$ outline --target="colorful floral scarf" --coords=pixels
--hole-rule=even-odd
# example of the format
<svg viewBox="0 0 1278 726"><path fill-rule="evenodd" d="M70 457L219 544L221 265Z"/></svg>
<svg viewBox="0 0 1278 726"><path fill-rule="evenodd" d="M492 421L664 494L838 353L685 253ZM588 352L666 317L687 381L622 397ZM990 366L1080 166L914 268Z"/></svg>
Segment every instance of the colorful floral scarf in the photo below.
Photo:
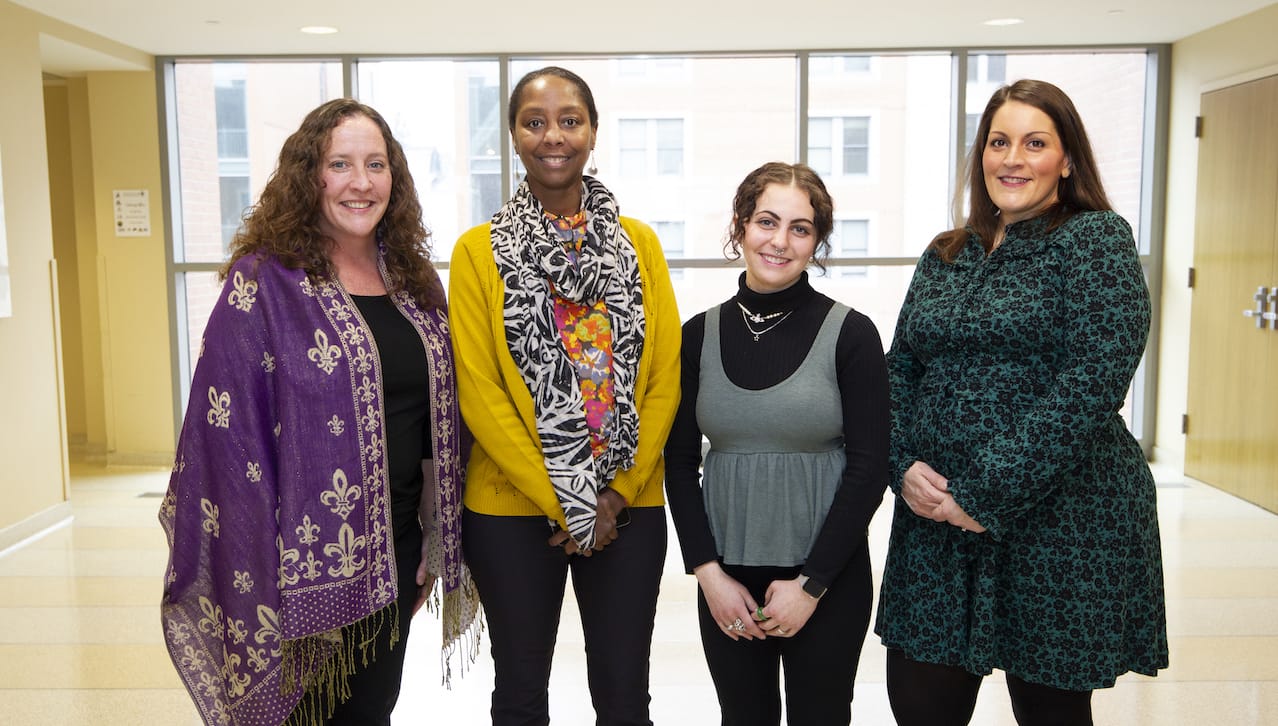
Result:
<svg viewBox="0 0 1278 726"><path fill-rule="evenodd" d="M588 216L589 232L574 262L525 181L492 219L491 238L496 265L505 287L505 333L510 352L535 401L538 434L550 479L565 516L568 532L582 549L593 547L597 492L608 486L618 471L633 466L639 426L633 397L643 342L644 318L642 290L635 249L620 224L615 198L601 183L589 176L583 178L582 205ZM586 305L603 299L607 305L613 331L614 423L606 452L597 457L592 454L591 438L575 367L562 343L555 322L551 294Z"/></svg>

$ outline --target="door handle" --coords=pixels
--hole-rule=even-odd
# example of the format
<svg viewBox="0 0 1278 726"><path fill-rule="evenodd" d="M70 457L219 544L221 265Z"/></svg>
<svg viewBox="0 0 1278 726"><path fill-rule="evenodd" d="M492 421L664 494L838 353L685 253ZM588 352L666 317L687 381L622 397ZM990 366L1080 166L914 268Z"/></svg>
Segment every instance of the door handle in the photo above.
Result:
<svg viewBox="0 0 1278 726"><path fill-rule="evenodd" d="M1254 318L1256 323L1256 328L1263 330L1266 326L1266 320L1275 320L1278 316L1274 313L1266 310L1267 305L1274 298L1268 287L1263 286L1259 286L1253 297L1255 301L1255 308L1242 310L1243 317Z"/></svg>

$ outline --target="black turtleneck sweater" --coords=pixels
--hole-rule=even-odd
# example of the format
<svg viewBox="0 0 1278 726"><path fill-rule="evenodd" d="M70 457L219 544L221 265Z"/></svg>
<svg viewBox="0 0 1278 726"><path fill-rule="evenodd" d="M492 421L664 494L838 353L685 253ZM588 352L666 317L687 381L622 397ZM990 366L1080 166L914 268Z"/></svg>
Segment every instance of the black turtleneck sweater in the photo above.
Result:
<svg viewBox="0 0 1278 726"><path fill-rule="evenodd" d="M867 526L880 503L888 478L889 401L887 373L881 340L872 321L854 309L845 317L836 346L838 389L829 392L842 400L843 428L847 464L831 507L801 573L827 587L865 543ZM721 353L727 378L744 389L761 390L777 384L795 372L805 359L834 301L812 288L805 273L792 287L765 295L748 289L742 273L737 295L722 304L720 315ZM702 432L696 418L701 356L705 330L705 313L700 313L683 325L682 360L682 398L665 450L667 496L687 571L718 557L700 490L700 476ZM788 318L756 339L744 322L738 302L757 315L793 311ZM778 318L750 325L759 332L776 322ZM786 426L785 421L760 421L759 426Z"/></svg>

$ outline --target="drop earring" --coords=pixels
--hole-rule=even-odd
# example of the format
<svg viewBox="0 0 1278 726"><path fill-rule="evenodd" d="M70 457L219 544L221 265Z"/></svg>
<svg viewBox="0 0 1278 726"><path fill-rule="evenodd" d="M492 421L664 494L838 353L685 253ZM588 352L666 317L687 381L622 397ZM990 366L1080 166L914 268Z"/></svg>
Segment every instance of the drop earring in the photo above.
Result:
<svg viewBox="0 0 1278 726"><path fill-rule="evenodd" d="M595 161L595 153L592 147L590 154L589 164L586 170L586 174L593 176L597 175L598 171L598 168Z"/></svg>

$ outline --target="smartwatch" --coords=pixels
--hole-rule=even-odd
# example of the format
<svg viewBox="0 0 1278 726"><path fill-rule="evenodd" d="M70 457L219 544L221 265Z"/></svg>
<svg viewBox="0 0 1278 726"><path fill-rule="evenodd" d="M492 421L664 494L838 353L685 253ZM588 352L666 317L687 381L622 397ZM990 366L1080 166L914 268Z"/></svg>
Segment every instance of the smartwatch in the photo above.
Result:
<svg viewBox="0 0 1278 726"><path fill-rule="evenodd" d="M827 591L827 587L804 575L801 587L804 592L814 599L820 599Z"/></svg>

